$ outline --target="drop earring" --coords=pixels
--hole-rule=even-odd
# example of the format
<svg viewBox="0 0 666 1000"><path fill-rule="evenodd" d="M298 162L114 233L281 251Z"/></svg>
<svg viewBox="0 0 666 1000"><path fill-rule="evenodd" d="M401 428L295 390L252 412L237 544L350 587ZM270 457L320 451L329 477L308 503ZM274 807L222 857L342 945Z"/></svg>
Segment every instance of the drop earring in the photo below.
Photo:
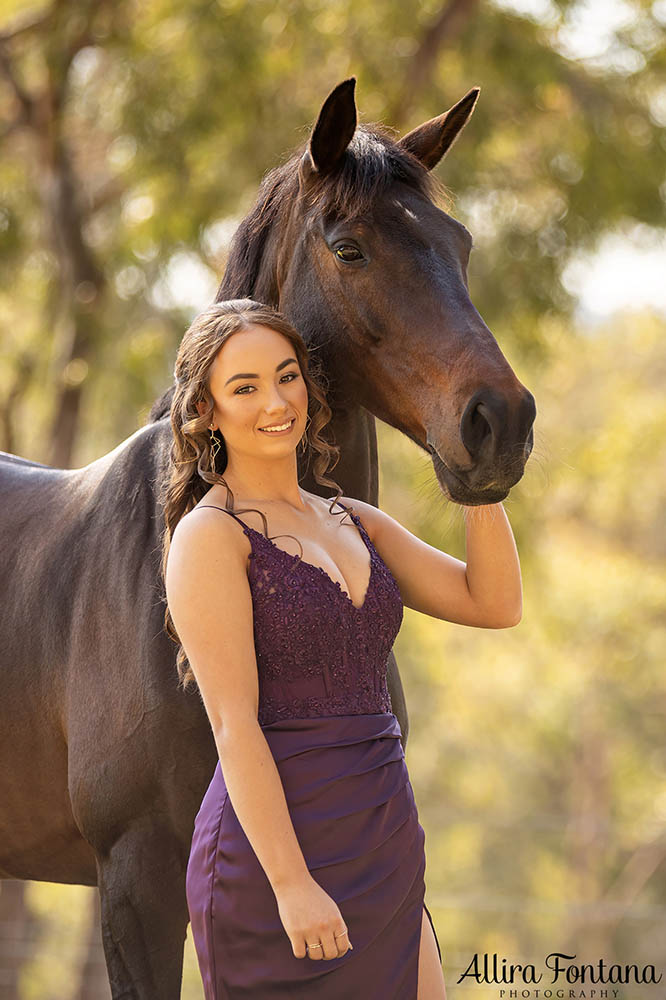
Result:
<svg viewBox="0 0 666 1000"><path fill-rule="evenodd" d="M306 422L306 426L302 437L299 443L298 448L301 453L305 453L307 450L309 445L309 441L307 431L312 418L308 415Z"/></svg>
<svg viewBox="0 0 666 1000"><path fill-rule="evenodd" d="M221 445L218 438L215 435L215 430L211 424L210 429L211 447L210 468L213 475L218 475L215 466L215 460L216 456L221 449Z"/></svg>

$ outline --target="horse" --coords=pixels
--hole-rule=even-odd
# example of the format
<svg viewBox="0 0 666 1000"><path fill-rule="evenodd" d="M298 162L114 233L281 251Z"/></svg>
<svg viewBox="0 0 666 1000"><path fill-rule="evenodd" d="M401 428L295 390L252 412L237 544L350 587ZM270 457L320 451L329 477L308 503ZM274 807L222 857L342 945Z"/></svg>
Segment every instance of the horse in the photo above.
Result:
<svg viewBox="0 0 666 1000"><path fill-rule="evenodd" d="M188 924L185 877L195 817L217 762L217 750L200 696L178 686L174 646L163 629L165 592L160 570L163 513L159 498L169 456L171 385L153 405L146 423L108 454L77 470L57 469L5 453L0 456L1 527L5 572L2 576L2 698L0 702L0 877L99 886L105 956L113 999L174 1000L180 995L184 943ZM534 398L518 380L468 296L467 265L472 236L437 202L440 192L431 172L468 122L480 92L476 86L448 110L398 139L383 124L358 124L353 76L332 89L305 143L261 180L256 203L237 229L215 300L250 296L280 308L323 361L333 415L330 429L342 453L335 475L344 493L376 504L378 495L376 417L402 431L430 456L444 498L470 505L500 502L522 475L533 444ZM408 717L394 656L387 665L394 712L407 739ZM314 494L322 490L304 469L302 484Z"/></svg>

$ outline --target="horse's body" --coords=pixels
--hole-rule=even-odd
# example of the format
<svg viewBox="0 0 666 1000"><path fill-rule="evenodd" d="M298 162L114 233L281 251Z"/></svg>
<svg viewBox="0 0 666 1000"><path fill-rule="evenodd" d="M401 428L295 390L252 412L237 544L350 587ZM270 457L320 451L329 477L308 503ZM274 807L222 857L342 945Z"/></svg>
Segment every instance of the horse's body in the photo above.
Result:
<svg viewBox="0 0 666 1000"><path fill-rule="evenodd" d="M0 876L100 886L105 954L114 998L178 998L187 921L185 874L195 816L218 757L200 696L178 690L174 646L163 631L164 592L160 574L161 511L157 499L171 440L168 391L154 406L148 423L108 455L79 470L59 470L8 455L1 455L3 656L0 710ZM427 173L443 156L469 118L479 91L473 90L447 113L423 125L398 142L357 126L352 80L339 85L327 99L306 148L264 180L256 206L239 228L217 299L252 297L280 307L323 358L333 413L332 432L343 453L333 475L345 493L376 504L378 492L374 414L395 425L430 453L444 493L469 504L500 501L522 474L530 449L534 402L512 371L466 294L467 230L430 201ZM395 710L406 738L407 718L396 661L391 656L388 679ZM303 475L305 489L321 492L309 475Z"/></svg>

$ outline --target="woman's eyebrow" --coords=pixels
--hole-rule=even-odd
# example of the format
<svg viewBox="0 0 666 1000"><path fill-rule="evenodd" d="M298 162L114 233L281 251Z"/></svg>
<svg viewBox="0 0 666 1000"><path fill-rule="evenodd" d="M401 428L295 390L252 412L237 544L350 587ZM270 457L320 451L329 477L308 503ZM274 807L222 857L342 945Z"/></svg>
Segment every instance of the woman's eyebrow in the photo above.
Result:
<svg viewBox="0 0 666 1000"><path fill-rule="evenodd" d="M225 382L225 386L236 380L245 379L252 379L261 377L256 373L240 373L231 377ZM297 359L291 357L284 360L276 366L276 373L291 363L297 363Z"/></svg>

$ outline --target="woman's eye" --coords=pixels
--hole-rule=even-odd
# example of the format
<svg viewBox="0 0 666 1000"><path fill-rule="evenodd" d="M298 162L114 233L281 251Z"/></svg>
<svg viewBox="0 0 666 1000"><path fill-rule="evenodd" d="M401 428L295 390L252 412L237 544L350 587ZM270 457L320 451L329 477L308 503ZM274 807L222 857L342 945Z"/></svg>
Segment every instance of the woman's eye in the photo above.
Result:
<svg viewBox="0 0 666 1000"><path fill-rule="evenodd" d="M294 372L289 372L282 376L280 380L281 382L284 378L288 378L290 382L291 381L298 377L298 373ZM250 388L254 389L255 387L252 385L245 385L240 387L236 390L234 394L249 394L242 391L242 390Z"/></svg>
<svg viewBox="0 0 666 1000"><path fill-rule="evenodd" d="M350 245L344 245L337 248L335 252L338 259L347 262L362 259L363 255L357 247Z"/></svg>

